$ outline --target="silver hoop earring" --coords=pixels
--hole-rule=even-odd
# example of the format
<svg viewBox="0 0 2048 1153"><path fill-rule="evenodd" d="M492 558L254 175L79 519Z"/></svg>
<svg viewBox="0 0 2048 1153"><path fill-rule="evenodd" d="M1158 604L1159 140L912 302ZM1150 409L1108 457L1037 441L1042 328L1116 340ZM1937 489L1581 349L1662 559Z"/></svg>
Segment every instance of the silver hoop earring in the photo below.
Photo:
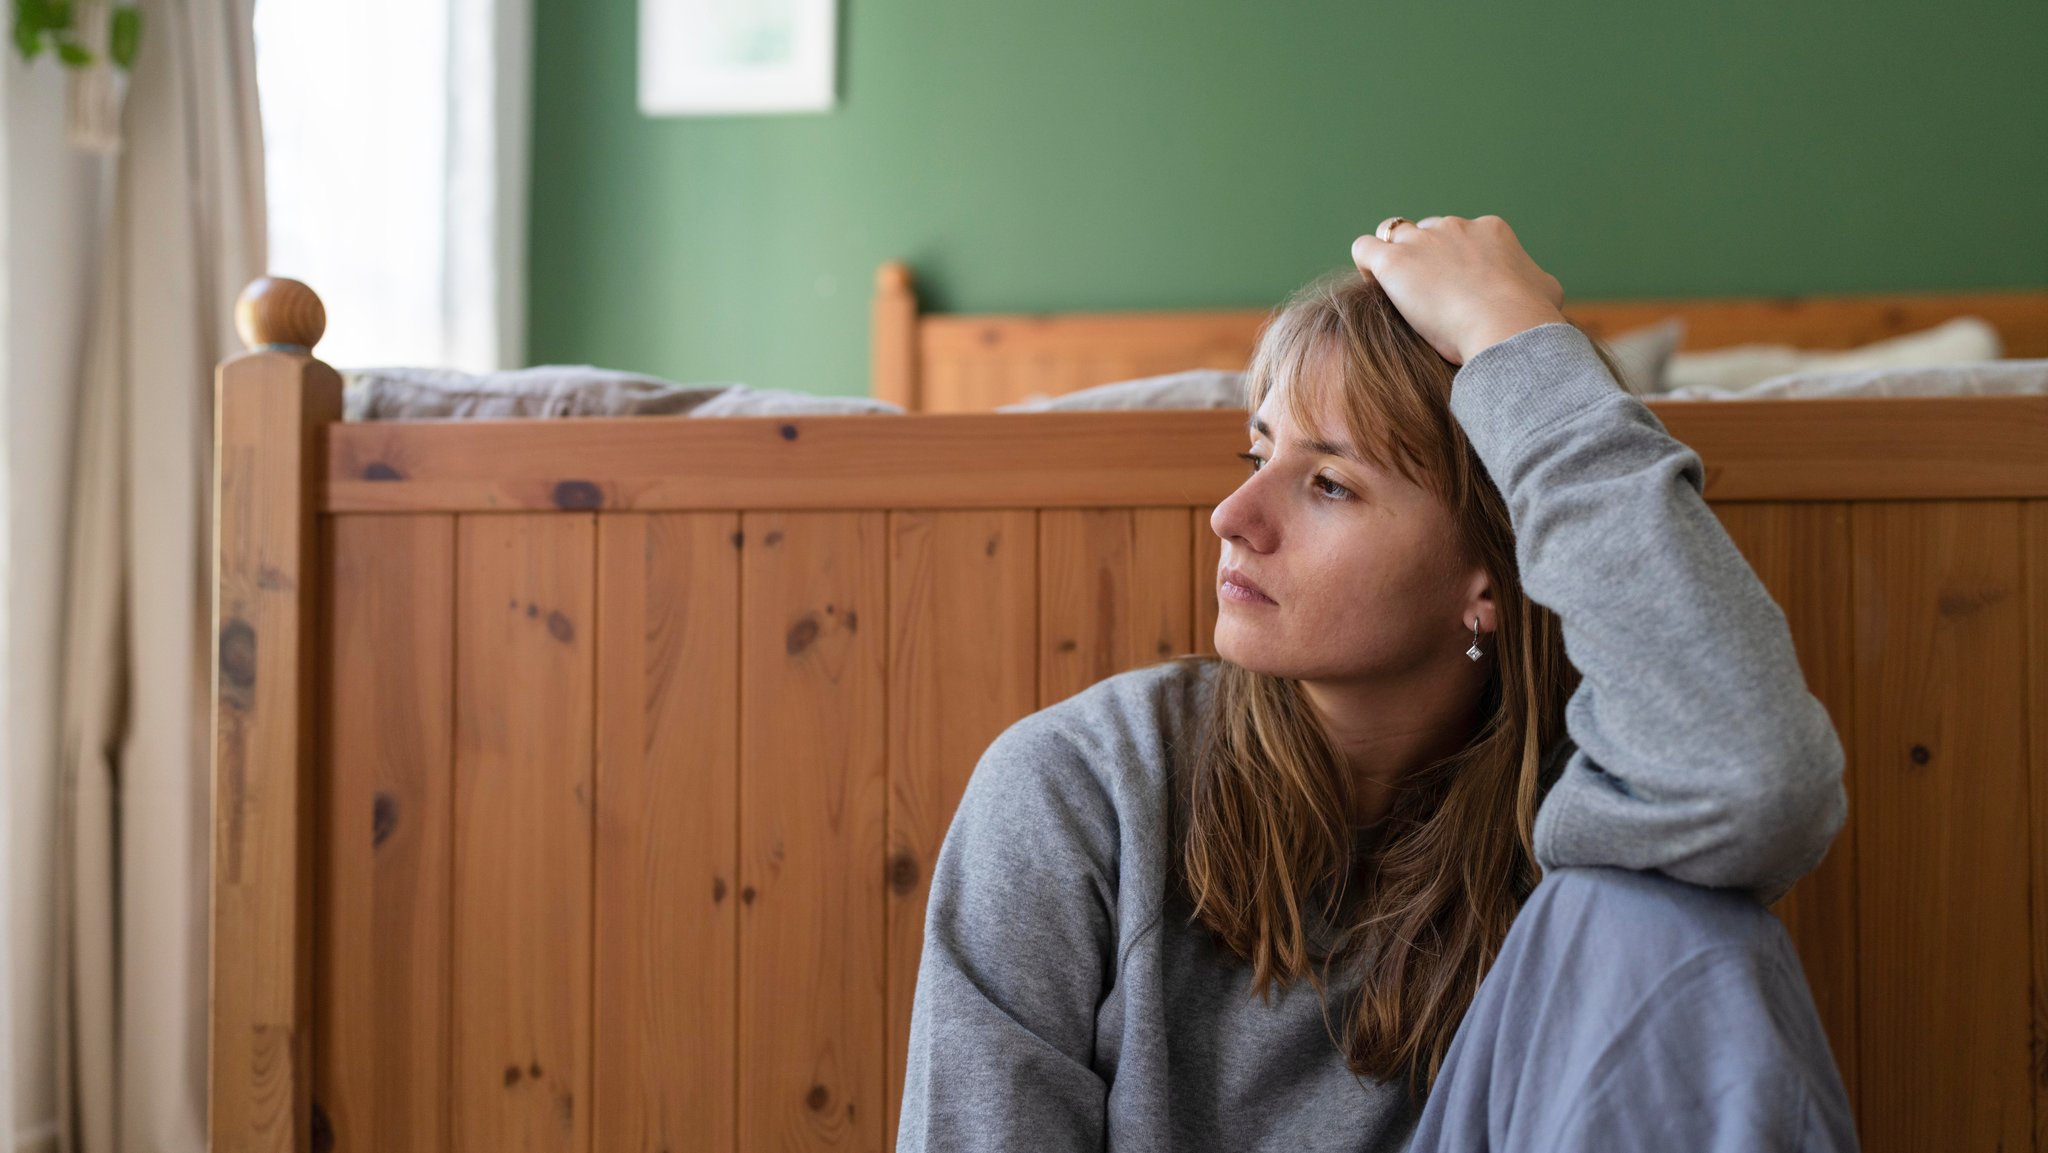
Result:
<svg viewBox="0 0 2048 1153"><path fill-rule="evenodd" d="M1482 656L1482 652L1478 645L1478 626L1479 618L1475 617L1473 623L1473 642L1471 647L1466 650L1466 654L1471 660L1476 661Z"/></svg>

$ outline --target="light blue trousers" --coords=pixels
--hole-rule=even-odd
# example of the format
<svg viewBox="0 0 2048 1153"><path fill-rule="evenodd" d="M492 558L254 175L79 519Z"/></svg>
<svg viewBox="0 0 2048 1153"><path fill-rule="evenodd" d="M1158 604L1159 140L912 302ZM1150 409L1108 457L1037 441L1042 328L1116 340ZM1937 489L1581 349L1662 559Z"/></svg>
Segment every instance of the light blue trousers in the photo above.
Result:
<svg viewBox="0 0 2048 1153"><path fill-rule="evenodd" d="M1843 1153L1859 1148L1847 1096L1791 940L1777 917L1741 893L1698 887L1651 872L1591 867L1552 869L1529 895L1457 1031L1409 1147L1415 1153L1489 1150Z"/></svg>

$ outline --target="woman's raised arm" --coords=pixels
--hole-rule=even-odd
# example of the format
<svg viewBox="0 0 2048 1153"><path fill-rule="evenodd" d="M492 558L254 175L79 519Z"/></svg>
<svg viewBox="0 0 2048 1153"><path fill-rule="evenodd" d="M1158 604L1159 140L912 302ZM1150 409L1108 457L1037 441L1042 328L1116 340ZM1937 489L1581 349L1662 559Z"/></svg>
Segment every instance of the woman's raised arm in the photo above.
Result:
<svg viewBox="0 0 2048 1153"><path fill-rule="evenodd" d="M1648 406L1618 385L1584 334L1563 319L1560 283L1536 265L1503 220L1490 216L1387 223L1352 246L1361 273L1378 279L1409 323L1459 369L1449 405L1508 505L1526 594L1561 617L1567 654L1584 678L1566 707L1566 729L1577 747L1536 815L1535 850L1542 865L1609 865L1656 871L1708 887L1742 888L1769 904L1818 863L1846 818L1844 752L1827 712L1806 687L1785 618L1703 498L1703 466L1697 454L1669 434Z"/></svg>
<svg viewBox="0 0 2048 1153"><path fill-rule="evenodd" d="M1703 499L1703 465L1695 451L1670 436L1646 404L1620 388L1582 332L1567 323L1546 323L1477 352L1454 377L1451 408L1508 504L1525 592L1560 616L1567 654L1584 677L1566 707L1566 729L1577 746L1536 816L1535 849L1542 865L1609 865L1652 870L1706 886L1743 888L1768 905L1817 864L1846 818L1843 749L1825 707L1807 689L1785 617Z"/></svg>

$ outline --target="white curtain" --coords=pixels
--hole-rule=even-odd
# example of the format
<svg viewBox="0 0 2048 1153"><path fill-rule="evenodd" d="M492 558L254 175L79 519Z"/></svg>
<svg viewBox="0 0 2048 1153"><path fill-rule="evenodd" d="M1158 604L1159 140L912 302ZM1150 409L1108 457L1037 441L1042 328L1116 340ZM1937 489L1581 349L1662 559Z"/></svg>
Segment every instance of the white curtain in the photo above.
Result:
<svg viewBox="0 0 2048 1153"><path fill-rule="evenodd" d="M209 686L211 402L215 363L238 350L231 305L246 282L265 272L306 279L327 301L330 338L317 351L333 364L415 363L489 370L523 360L529 0L327 0L154 0L143 0L141 53L124 95L74 84L72 140L116 157L81 374L64 615L56 833L55 977L57 1140L64 1153L196 1153L206 1147L207 955L210 826Z"/></svg>
<svg viewBox="0 0 2048 1153"><path fill-rule="evenodd" d="M0 275L0 402L7 416L0 438L0 519L5 593L0 598L4 692L0 692L0 809L7 817L0 825L0 900L7 903L0 1019L0 1151L50 1153L57 1149L55 899L60 790L58 718L65 549L76 398L111 165L102 156L77 150L66 95L79 77L47 56L26 63L12 50L0 54Z"/></svg>
<svg viewBox="0 0 2048 1153"><path fill-rule="evenodd" d="M58 909L58 1059L60 1147L82 1153L196 1153L206 1147L207 943L211 801L207 742L212 378L216 362L241 347L231 324L234 298L266 266L262 143L256 96L252 0L142 0L142 45L121 111L117 169L81 388L65 628Z"/></svg>
<svg viewBox="0 0 2048 1153"><path fill-rule="evenodd" d="M258 66L268 158L271 272L311 284L326 306L329 325L317 355L340 368L416 364L483 371L524 365L531 0L352 0L348 3L260 0L256 12Z"/></svg>

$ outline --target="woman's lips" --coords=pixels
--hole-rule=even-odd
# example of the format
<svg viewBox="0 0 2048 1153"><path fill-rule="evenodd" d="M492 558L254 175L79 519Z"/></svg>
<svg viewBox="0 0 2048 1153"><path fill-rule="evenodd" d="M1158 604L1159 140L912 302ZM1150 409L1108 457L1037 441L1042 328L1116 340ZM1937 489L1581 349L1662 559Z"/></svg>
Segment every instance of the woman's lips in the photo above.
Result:
<svg viewBox="0 0 2048 1153"><path fill-rule="evenodd" d="M1247 578L1235 570L1225 569L1220 572L1219 597L1238 603L1253 605L1275 605L1276 603Z"/></svg>

